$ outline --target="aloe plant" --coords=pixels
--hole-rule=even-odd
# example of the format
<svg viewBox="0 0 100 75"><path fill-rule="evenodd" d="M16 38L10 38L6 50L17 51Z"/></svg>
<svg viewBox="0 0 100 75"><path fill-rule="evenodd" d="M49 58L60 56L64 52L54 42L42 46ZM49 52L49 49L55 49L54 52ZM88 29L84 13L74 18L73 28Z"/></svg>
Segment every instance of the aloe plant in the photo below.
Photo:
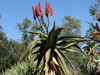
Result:
<svg viewBox="0 0 100 75"><path fill-rule="evenodd" d="M43 62L42 71L46 75L50 75L51 73L51 72L57 75L72 75L72 74L68 69L68 67L66 63L68 62L70 64L74 71L75 73L75 69L74 66L69 59L65 54L65 52L69 52L67 51L74 52L79 52L77 51L81 50L78 46L77 44L81 41L83 41L83 39L79 39L81 40L77 39L82 37L72 36L61 36L60 33L64 28L57 28L56 30L55 25L55 21L53 27L50 32L48 28L50 23L49 20L49 11L48 11L50 7L50 4L48 8L48 4L46 1L46 14L45 12L47 19L47 23L45 23L43 15L44 14L40 15L38 14L43 12L41 10L39 13L38 8L37 6L36 9L36 13L34 8L32 5L33 10L34 18L38 26L39 24L40 26L40 32L30 31L24 31L22 32L27 32L31 34L36 34L36 37L32 42L28 48L24 53L20 59L20 62L24 56L28 55L28 60L29 58L30 65L34 64L34 61L38 61L37 64L37 69L38 67L41 63L42 62ZM53 15L53 11L52 10L51 16ZM41 7L40 4L39 2L39 7ZM36 21L37 19L38 21L38 22ZM37 23L40 22L40 24Z"/></svg>
<svg viewBox="0 0 100 75"><path fill-rule="evenodd" d="M31 56L36 55L36 59L35 57L33 61L30 62L33 62L37 60L38 60L37 67L40 65L42 59L43 61L43 65L44 63L43 69L45 73L45 75L49 75L47 74L51 71L49 70L54 70L56 74L59 73L57 74L62 74L64 73L66 75L71 75L70 71L69 71L67 66L66 61L70 64L73 69L75 70L74 66L73 65L66 55L64 53L69 51L72 52L78 52L78 50L80 50L78 46L77 46L77 42L78 44L79 40L75 39L72 38L79 38L81 37L69 36L60 36L60 32L64 29L62 28L55 29L55 22L54 25L52 29L49 33L50 34L46 34L32 31L25 31L23 32L28 32L33 34L37 34L36 38L35 39L31 44L29 48L27 49L23 55L20 60L28 53L29 53L29 56L33 57ZM77 49L75 48L77 47Z"/></svg>
<svg viewBox="0 0 100 75"><path fill-rule="evenodd" d="M92 41L93 43L91 43L92 46L90 47L88 45L89 51L86 51L88 53L88 59L90 59L88 60L89 73L94 70L92 69L94 64L95 64L99 66L100 63L99 56L98 54L100 54L100 52L97 51L95 50L97 47L100 47L100 27L97 22L95 25L93 23L86 22L92 26L94 30L93 30L93 33L90 35L90 37L89 37L90 39L89 40ZM100 22L100 17L99 17L99 13L96 13L97 21ZM98 70L95 72L97 74L97 72L100 72L100 67L96 67ZM98 49L99 50L100 48ZM95 30L95 32L94 31ZM95 44L96 43L96 44ZM98 45L99 45L99 46ZM93 74L93 73L92 73Z"/></svg>
<svg viewBox="0 0 100 75"><path fill-rule="evenodd" d="M88 61L87 66L88 73L91 74L91 73L94 74L92 72L96 70L94 69L99 69L95 72L94 72L95 74L100 71L100 66L99 68L100 64L100 58L98 54L100 54L100 52L97 50L95 49L100 46L100 44L98 43L91 46L90 47L91 44L91 43L87 45L89 46L85 46L89 48L85 49L85 52L87 56ZM94 65L97 65L99 67L94 67Z"/></svg>

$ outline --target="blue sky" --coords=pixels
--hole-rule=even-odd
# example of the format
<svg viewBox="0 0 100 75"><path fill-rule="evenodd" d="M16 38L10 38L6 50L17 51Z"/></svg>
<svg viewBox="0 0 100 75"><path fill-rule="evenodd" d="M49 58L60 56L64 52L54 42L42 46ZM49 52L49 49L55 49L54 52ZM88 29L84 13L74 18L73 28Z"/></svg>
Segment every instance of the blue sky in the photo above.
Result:
<svg viewBox="0 0 100 75"><path fill-rule="evenodd" d="M64 16L70 16L77 19L80 19L82 22L81 26L82 30L82 36L84 36L89 26L86 22L85 24L85 21L90 21L88 22L92 21L92 19L89 13L89 8L92 2L93 4L94 2L94 0L5 0L0 0L0 13L2 17L0 20L0 24L3 28L3 30L6 34L6 35L9 39L11 38L15 40L20 40L21 36L20 38L20 34L17 28L17 24L15 23L21 23L25 17L27 17L32 21L33 21L32 6L32 5L36 6L38 3L38 1L42 2L41 3L42 8L43 10L45 6L45 2L48 1L53 9L53 15L51 23L52 24L54 20L56 21L56 25L60 25L62 24L62 20Z"/></svg>

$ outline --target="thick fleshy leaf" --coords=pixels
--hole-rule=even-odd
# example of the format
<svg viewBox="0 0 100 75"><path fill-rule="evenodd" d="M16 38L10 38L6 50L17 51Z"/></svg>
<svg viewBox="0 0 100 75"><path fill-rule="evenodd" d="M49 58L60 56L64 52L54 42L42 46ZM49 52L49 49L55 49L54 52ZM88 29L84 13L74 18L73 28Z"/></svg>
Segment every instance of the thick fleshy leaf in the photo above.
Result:
<svg viewBox="0 0 100 75"><path fill-rule="evenodd" d="M34 34L42 34L40 32L32 31L28 31L24 30L21 32L26 32Z"/></svg>
<svg viewBox="0 0 100 75"><path fill-rule="evenodd" d="M65 71L64 70L65 75L72 75L69 71L68 69L65 61L64 58L56 48L55 51L59 57L60 60L63 66Z"/></svg>
<svg viewBox="0 0 100 75"><path fill-rule="evenodd" d="M41 40L42 47L43 46L47 46L47 40Z"/></svg>
<svg viewBox="0 0 100 75"><path fill-rule="evenodd" d="M49 36L48 37L49 45L47 46L54 47L55 48L57 41L57 39L59 35L63 28L59 28L55 30L54 28L55 28L54 26L53 28L50 32Z"/></svg>
<svg viewBox="0 0 100 75"><path fill-rule="evenodd" d="M22 55L19 60L19 63L30 51L30 50L37 47L38 42L37 44L35 43L31 48L27 48ZM37 49L36 49L31 53L33 53L37 51ZM36 46L36 47L35 47L35 46Z"/></svg>
<svg viewBox="0 0 100 75"><path fill-rule="evenodd" d="M54 36L51 37L54 39L50 40L53 42L51 44L54 46L56 46L57 40L58 37L63 29L64 28L60 28L56 29L56 31L54 32Z"/></svg>
<svg viewBox="0 0 100 75"><path fill-rule="evenodd" d="M96 44L95 44L92 49L92 50L96 50L94 49L98 46L100 46L100 43Z"/></svg>
<svg viewBox="0 0 100 75"><path fill-rule="evenodd" d="M67 42L66 41L63 41L59 42L55 45L58 46L63 46L67 44Z"/></svg>
<svg viewBox="0 0 100 75"><path fill-rule="evenodd" d="M78 43L75 42L74 43L70 43L63 47L64 49L65 47L65 49L74 45Z"/></svg>
<svg viewBox="0 0 100 75"><path fill-rule="evenodd" d="M67 55L65 56L67 60L67 61L73 69L75 72L75 67L74 66L71 62Z"/></svg>
<svg viewBox="0 0 100 75"><path fill-rule="evenodd" d="M55 36L58 37L58 36L64 28L57 28L55 31Z"/></svg>
<svg viewBox="0 0 100 75"><path fill-rule="evenodd" d="M89 41L86 39L78 39L76 40L75 38L75 42L79 43L80 42Z"/></svg>
<svg viewBox="0 0 100 75"><path fill-rule="evenodd" d="M19 60L19 63L30 51L34 48L36 48L38 43L34 43L31 47L26 49L22 55ZM35 50L34 51L35 53Z"/></svg>
<svg viewBox="0 0 100 75"><path fill-rule="evenodd" d="M37 52L36 50L33 54L36 54L37 55L35 59L34 60L35 62L38 58L39 60L41 56L43 58L45 53L45 49L42 45L38 50L37 48Z"/></svg>
<svg viewBox="0 0 100 75"><path fill-rule="evenodd" d="M51 61L50 64L50 66L53 66L50 68L53 68L57 74L58 71L58 69L55 64L55 63Z"/></svg>
<svg viewBox="0 0 100 75"><path fill-rule="evenodd" d="M38 60L37 64L36 68L37 66L37 69L40 64L42 60L43 56L42 52L41 54L37 55L38 56L34 59L35 60L33 61Z"/></svg>
<svg viewBox="0 0 100 75"><path fill-rule="evenodd" d="M59 42L55 45L58 46L65 46L71 43L74 43L76 41L74 40L66 40L68 41L65 40L60 42Z"/></svg>
<svg viewBox="0 0 100 75"><path fill-rule="evenodd" d="M53 41L51 41L53 38L55 30L55 23L54 21L54 25L48 36L47 41L48 48L49 47L51 47L51 42Z"/></svg>
<svg viewBox="0 0 100 75"><path fill-rule="evenodd" d="M81 53L82 51L82 55L83 53L85 56L85 54L81 48L80 48L77 44L73 46L76 47Z"/></svg>
<svg viewBox="0 0 100 75"><path fill-rule="evenodd" d="M100 29L93 25L93 23L86 22L89 24L98 31L100 32Z"/></svg>
<svg viewBox="0 0 100 75"><path fill-rule="evenodd" d="M33 53L34 54L46 53L45 52L45 47L41 46L38 50Z"/></svg>
<svg viewBox="0 0 100 75"><path fill-rule="evenodd" d="M75 72L75 67L74 66L71 62L67 55L66 56L65 52L62 52L59 48L59 51L61 54L67 61Z"/></svg>
<svg viewBox="0 0 100 75"><path fill-rule="evenodd" d="M30 47L30 52L33 48L34 47L35 47L37 42L41 40L42 39L38 37L40 37L40 35L37 35L34 40L34 41L31 42Z"/></svg>
<svg viewBox="0 0 100 75"><path fill-rule="evenodd" d="M95 41L100 42L100 40L99 39L91 38L90 39Z"/></svg>
<svg viewBox="0 0 100 75"><path fill-rule="evenodd" d="M58 67L59 65L56 59L54 58L56 57L52 57L52 61L54 62L54 65L55 63Z"/></svg>
<svg viewBox="0 0 100 75"><path fill-rule="evenodd" d="M55 45L58 46L65 46L71 43L75 43L76 42L77 43L85 41L86 41L88 40L80 39L72 39L68 38L68 39L60 41Z"/></svg>
<svg viewBox="0 0 100 75"><path fill-rule="evenodd" d="M58 38L58 42L60 40L64 40L72 38L83 38L85 37L75 36L59 36Z"/></svg>
<svg viewBox="0 0 100 75"><path fill-rule="evenodd" d="M50 58L51 54L50 56L51 52L51 48L50 50L49 48L45 54L45 66L44 67L45 75L48 75L49 69L49 64Z"/></svg>
<svg viewBox="0 0 100 75"><path fill-rule="evenodd" d="M51 62L52 62L53 67L56 73L56 75L63 75L63 73L60 65L56 56L56 58L55 57L52 57L52 61L50 62L51 65ZM53 61L53 62L52 61Z"/></svg>
<svg viewBox="0 0 100 75"><path fill-rule="evenodd" d="M24 58L26 54L28 54L30 50L28 49L30 48L27 48L22 55L19 60L19 62Z"/></svg>
<svg viewBox="0 0 100 75"><path fill-rule="evenodd" d="M42 35L46 38L49 36L47 34L34 31L21 31L23 32L27 32L33 34L38 34Z"/></svg>
<svg viewBox="0 0 100 75"><path fill-rule="evenodd" d="M33 42L32 40L32 42L29 48L28 47L20 58L19 61L21 61L25 56L27 54L30 52L31 52L32 49L36 47L35 46L39 43L35 43L40 40L42 39L38 37L40 36L38 34Z"/></svg>
<svg viewBox="0 0 100 75"><path fill-rule="evenodd" d="M40 36L40 38L45 39L47 39L48 35L45 36L45 35L41 33Z"/></svg>
<svg viewBox="0 0 100 75"><path fill-rule="evenodd" d="M66 72L61 61L59 57L57 57L58 63L59 63L63 73L65 74L63 75L66 75Z"/></svg>
<svg viewBox="0 0 100 75"><path fill-rule="evenodd" d="M74 49L68 48L66 49L65 50L65 51L74 52L80 52Z"/></svg>

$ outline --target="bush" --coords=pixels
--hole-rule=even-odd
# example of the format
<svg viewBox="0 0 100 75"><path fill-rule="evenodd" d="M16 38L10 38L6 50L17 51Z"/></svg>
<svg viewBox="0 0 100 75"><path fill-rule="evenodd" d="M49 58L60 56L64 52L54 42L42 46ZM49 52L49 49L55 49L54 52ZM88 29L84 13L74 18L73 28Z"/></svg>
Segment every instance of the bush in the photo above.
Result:
<svg viewBox="0 0 100 75"><path fill-rule="evenodd" d="M2 75L33 75L31 74L33 71L35 75L39 75L40 74L42 69L41 68L42 65L40 63L39 68L36 67L37 61L36 62L35 61L33 65L32 68L33 66L32 70L31 70L28 62L24 62L18 63L15 65L10 68L12 69L7 69L6 71L1 74Z"/></svg>

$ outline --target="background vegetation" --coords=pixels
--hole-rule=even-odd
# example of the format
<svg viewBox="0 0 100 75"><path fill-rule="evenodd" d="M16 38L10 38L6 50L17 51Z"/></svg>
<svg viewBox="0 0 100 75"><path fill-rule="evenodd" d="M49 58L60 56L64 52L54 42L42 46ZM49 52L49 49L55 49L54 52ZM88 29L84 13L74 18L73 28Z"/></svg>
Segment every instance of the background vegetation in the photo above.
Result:
<svg viewBox="0 0 100 75"><path fill-rule="evenodd" d="M0 73L3 75L33 75L31 74L33 70L34 70L36 75L40 74L42 69L41 66L43 66L43 61L40 65L38 69L35 68L37 68L35 64L37 63L37 61L34 63L33 68L34 69L29 69L30 67L30 65L28 63L27 58L28 60L27 55L23 58L23 62L19 63L18 62L18 61L20 57L30 44L35 38L36 35L34 34L30 34L26 32L21 32L21 31L25 30L23 31L32 31L32 30L36 31L40 31L40 26L38 26L35 22L31 22L27 17L21 22L23 23L17 23L18 31L20 31L21 34L21 41L19 42L12 39L8 39L6 35L6 33L4 33L2 28L0 25ZM72 63L75 67L76 71L78 75L94 75L98 68L93 69L90 73L89 73L87 65L89 61L88 58L89 57L88 54L89 52L91 47L92 49L95 45L95 44L100 42L96 36L93 40L91 37L92 33L94 32L98 32L98 29L97 29L91 25L89 29L87 31L86 35L85 35L87 39L90 39L87 41L85 41L81 43L76 44L83 50L83 53L79 52L81 53L74 53L73 51L73 53L69 51L64 53L66 54L64 55L68 55L68 57L71 61ZM56 29L62 27L60 28L64 28L64 30L59 34L62 36L81 36L81 20L74 18L73 18L70 16L64 16L62 23L62 25L56 27ZM100 3L100 1L98 0L94 3L96 4L91 4L90 9L90 13L92 17L93 15L93 19L94 21L98 19L95 17L96 13L96 12L100 12L100 7L99 9ZM75 72L70 70L73 68L68 67L71 72L73 73ZM98 48L95 49L98 50L100 49L100 47L99 46ZM98 73L95 74L98 75L99 75L99 71ZM97 65L96 63L95 67ZM89 23L92 24L94 23ZM87 51L88 53L86 53ZM66 63L68 63L67 61ZM68 64L67 66L69 66ZM8 74L9 73L11 74Z"/></svg>

